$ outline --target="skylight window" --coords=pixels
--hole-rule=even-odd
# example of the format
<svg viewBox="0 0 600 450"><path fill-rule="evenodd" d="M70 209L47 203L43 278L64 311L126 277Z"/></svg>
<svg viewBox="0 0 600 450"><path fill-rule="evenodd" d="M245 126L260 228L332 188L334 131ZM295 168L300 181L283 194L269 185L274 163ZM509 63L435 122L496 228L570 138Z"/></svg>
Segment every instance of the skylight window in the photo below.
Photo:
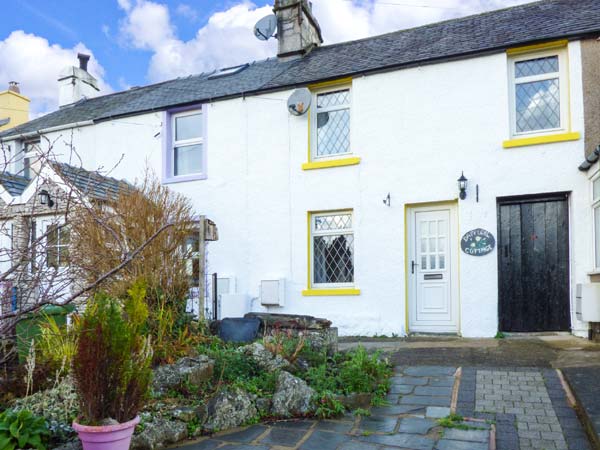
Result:
<svg viewBox="0 0 600 450"><path fill-rule="evenodd" d="M244 65L240 65L221 69L212 74L208 76L208 79L212 79L219 78L232 75L240 72L245 69L250 65L248 64L242 64Z"/></svg>

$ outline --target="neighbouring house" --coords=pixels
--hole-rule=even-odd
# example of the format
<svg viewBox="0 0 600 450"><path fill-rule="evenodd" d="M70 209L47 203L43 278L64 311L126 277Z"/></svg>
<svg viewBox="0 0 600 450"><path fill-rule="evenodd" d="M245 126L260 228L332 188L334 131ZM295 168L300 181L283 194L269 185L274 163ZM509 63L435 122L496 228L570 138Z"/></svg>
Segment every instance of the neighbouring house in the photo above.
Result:
<svg viewBox="0 0 600 450"><path fill-rule="evenodd" d="M31 167L31 177L6 173L0 173L0 274L10 273L8 277L0 283L0 320L2 315L38 303L41 296L60 302L82 286L68 269L70 260L70 231L65 222L74 204L84 202L101 202L106 204L117 199L120 191L130 185L126 182L102 175L96 171L90 171L61 162L54 163L34 161ZM12 263L24 257L28 264L20 265Z"/></svg>
<svg viewBox="0 0 600 450"><path fill-rule="evenodd" d="M600 277L600 172L596 147L600 144L600 0L548 0L324 47L318 22L306 0L276 0L278 57L93 98L85 92L93 83L84 66L70 70L72 88L62 94L60 109L0 134L4 149L15 156L8 170L17 175L27 172L31 141L61 158L68 153L66 140L74 145L86 169L115 166L114 176L131 180L151 166L173 190L191 197L196 207L218 222L220 239L207 248L207 270L216 274L222 316L239 316L253 310L329 317L344 335L447 333L476 337L505 332L564 331L587 337L595 315L581 312L581 290ZM303 99L288 108L289 97Z"/></svg>
<svg viewBox="0 0 600 450"><path fill-rule="evenodd" d="M4 91L0 91L0 131L12 128L27 122L29 119L29 107L30 99L24 96L20 92L19 83L12 81L9 84L8 89Z"/></svg>

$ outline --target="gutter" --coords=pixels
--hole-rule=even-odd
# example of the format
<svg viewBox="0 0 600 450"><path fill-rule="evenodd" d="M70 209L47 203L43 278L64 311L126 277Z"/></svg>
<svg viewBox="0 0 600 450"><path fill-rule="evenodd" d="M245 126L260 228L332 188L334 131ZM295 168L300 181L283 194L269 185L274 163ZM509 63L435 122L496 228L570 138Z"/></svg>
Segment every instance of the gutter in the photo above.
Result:
<svg viewBox="0 0 600 450"><path fill-rule="evenodd" d="M600 144L595 150L588 155L587 155L585 160L580 164L578 168L579 170L584 172L589 170L595 162L596 163L600 158Z"/></svg>
<svg viewBox="0 0 600 450"><path fill-rule="evenodd" d="M9 135L3 138L3 140L26 139L47 133L65 130L65 129L69 129L76 128L93 125L95 121L91 120L87 120L85 121L76 122L74 123L64 124L56 126L25 133L19 134Z"/></svg>

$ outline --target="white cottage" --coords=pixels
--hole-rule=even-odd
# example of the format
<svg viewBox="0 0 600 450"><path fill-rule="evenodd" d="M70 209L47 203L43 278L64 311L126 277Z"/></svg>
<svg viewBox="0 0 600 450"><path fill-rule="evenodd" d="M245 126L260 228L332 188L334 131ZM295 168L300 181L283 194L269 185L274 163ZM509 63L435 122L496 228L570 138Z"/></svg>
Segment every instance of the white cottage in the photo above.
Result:
<svg viewBox="0 0 600 450"><path fill-rule="evenodd" d="M65 142L73 143L86 168L111 167L121 160L112 176L134 180L149 164L171 188L184 194L219 224L220 240L208 247L208 271L218 273L222 316L238 316L253 310L328 317L346 335L445 333L482 337L505 332L564 331L587 337L594 314L580 312L577 286L586 285L600 272L599 187L594 150L600 143L600 41L600 0L548 0L349 42L322 47L319 26L306 0L277 0L279 55L274 58L94 98L79 97L93 85L85 69L64 71L72 78L61 78L61 107L57 111L1 134L2 146L18 156L8 169L18 175L36 155L32 141L43 149L51 142L58 161L70 153ZM310 108L303 114L287 109L291 94L306 87L310 92Z"/></svg>

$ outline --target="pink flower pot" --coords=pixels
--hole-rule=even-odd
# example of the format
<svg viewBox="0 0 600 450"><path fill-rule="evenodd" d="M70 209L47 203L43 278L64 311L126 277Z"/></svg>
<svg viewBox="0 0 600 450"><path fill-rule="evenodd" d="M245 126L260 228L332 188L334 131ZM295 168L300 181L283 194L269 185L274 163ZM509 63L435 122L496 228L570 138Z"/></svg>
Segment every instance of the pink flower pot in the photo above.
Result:
<svg viewBox="0 0 600 450"><path fill-rule="evenodd" d="M132 436L136 426L141 421L138 415L132 420L121 424L102 426L88 426L79 424L74 421L72 425L73 429L77 432L83 446L83 450L128 450L130 446Z"/></svg>

